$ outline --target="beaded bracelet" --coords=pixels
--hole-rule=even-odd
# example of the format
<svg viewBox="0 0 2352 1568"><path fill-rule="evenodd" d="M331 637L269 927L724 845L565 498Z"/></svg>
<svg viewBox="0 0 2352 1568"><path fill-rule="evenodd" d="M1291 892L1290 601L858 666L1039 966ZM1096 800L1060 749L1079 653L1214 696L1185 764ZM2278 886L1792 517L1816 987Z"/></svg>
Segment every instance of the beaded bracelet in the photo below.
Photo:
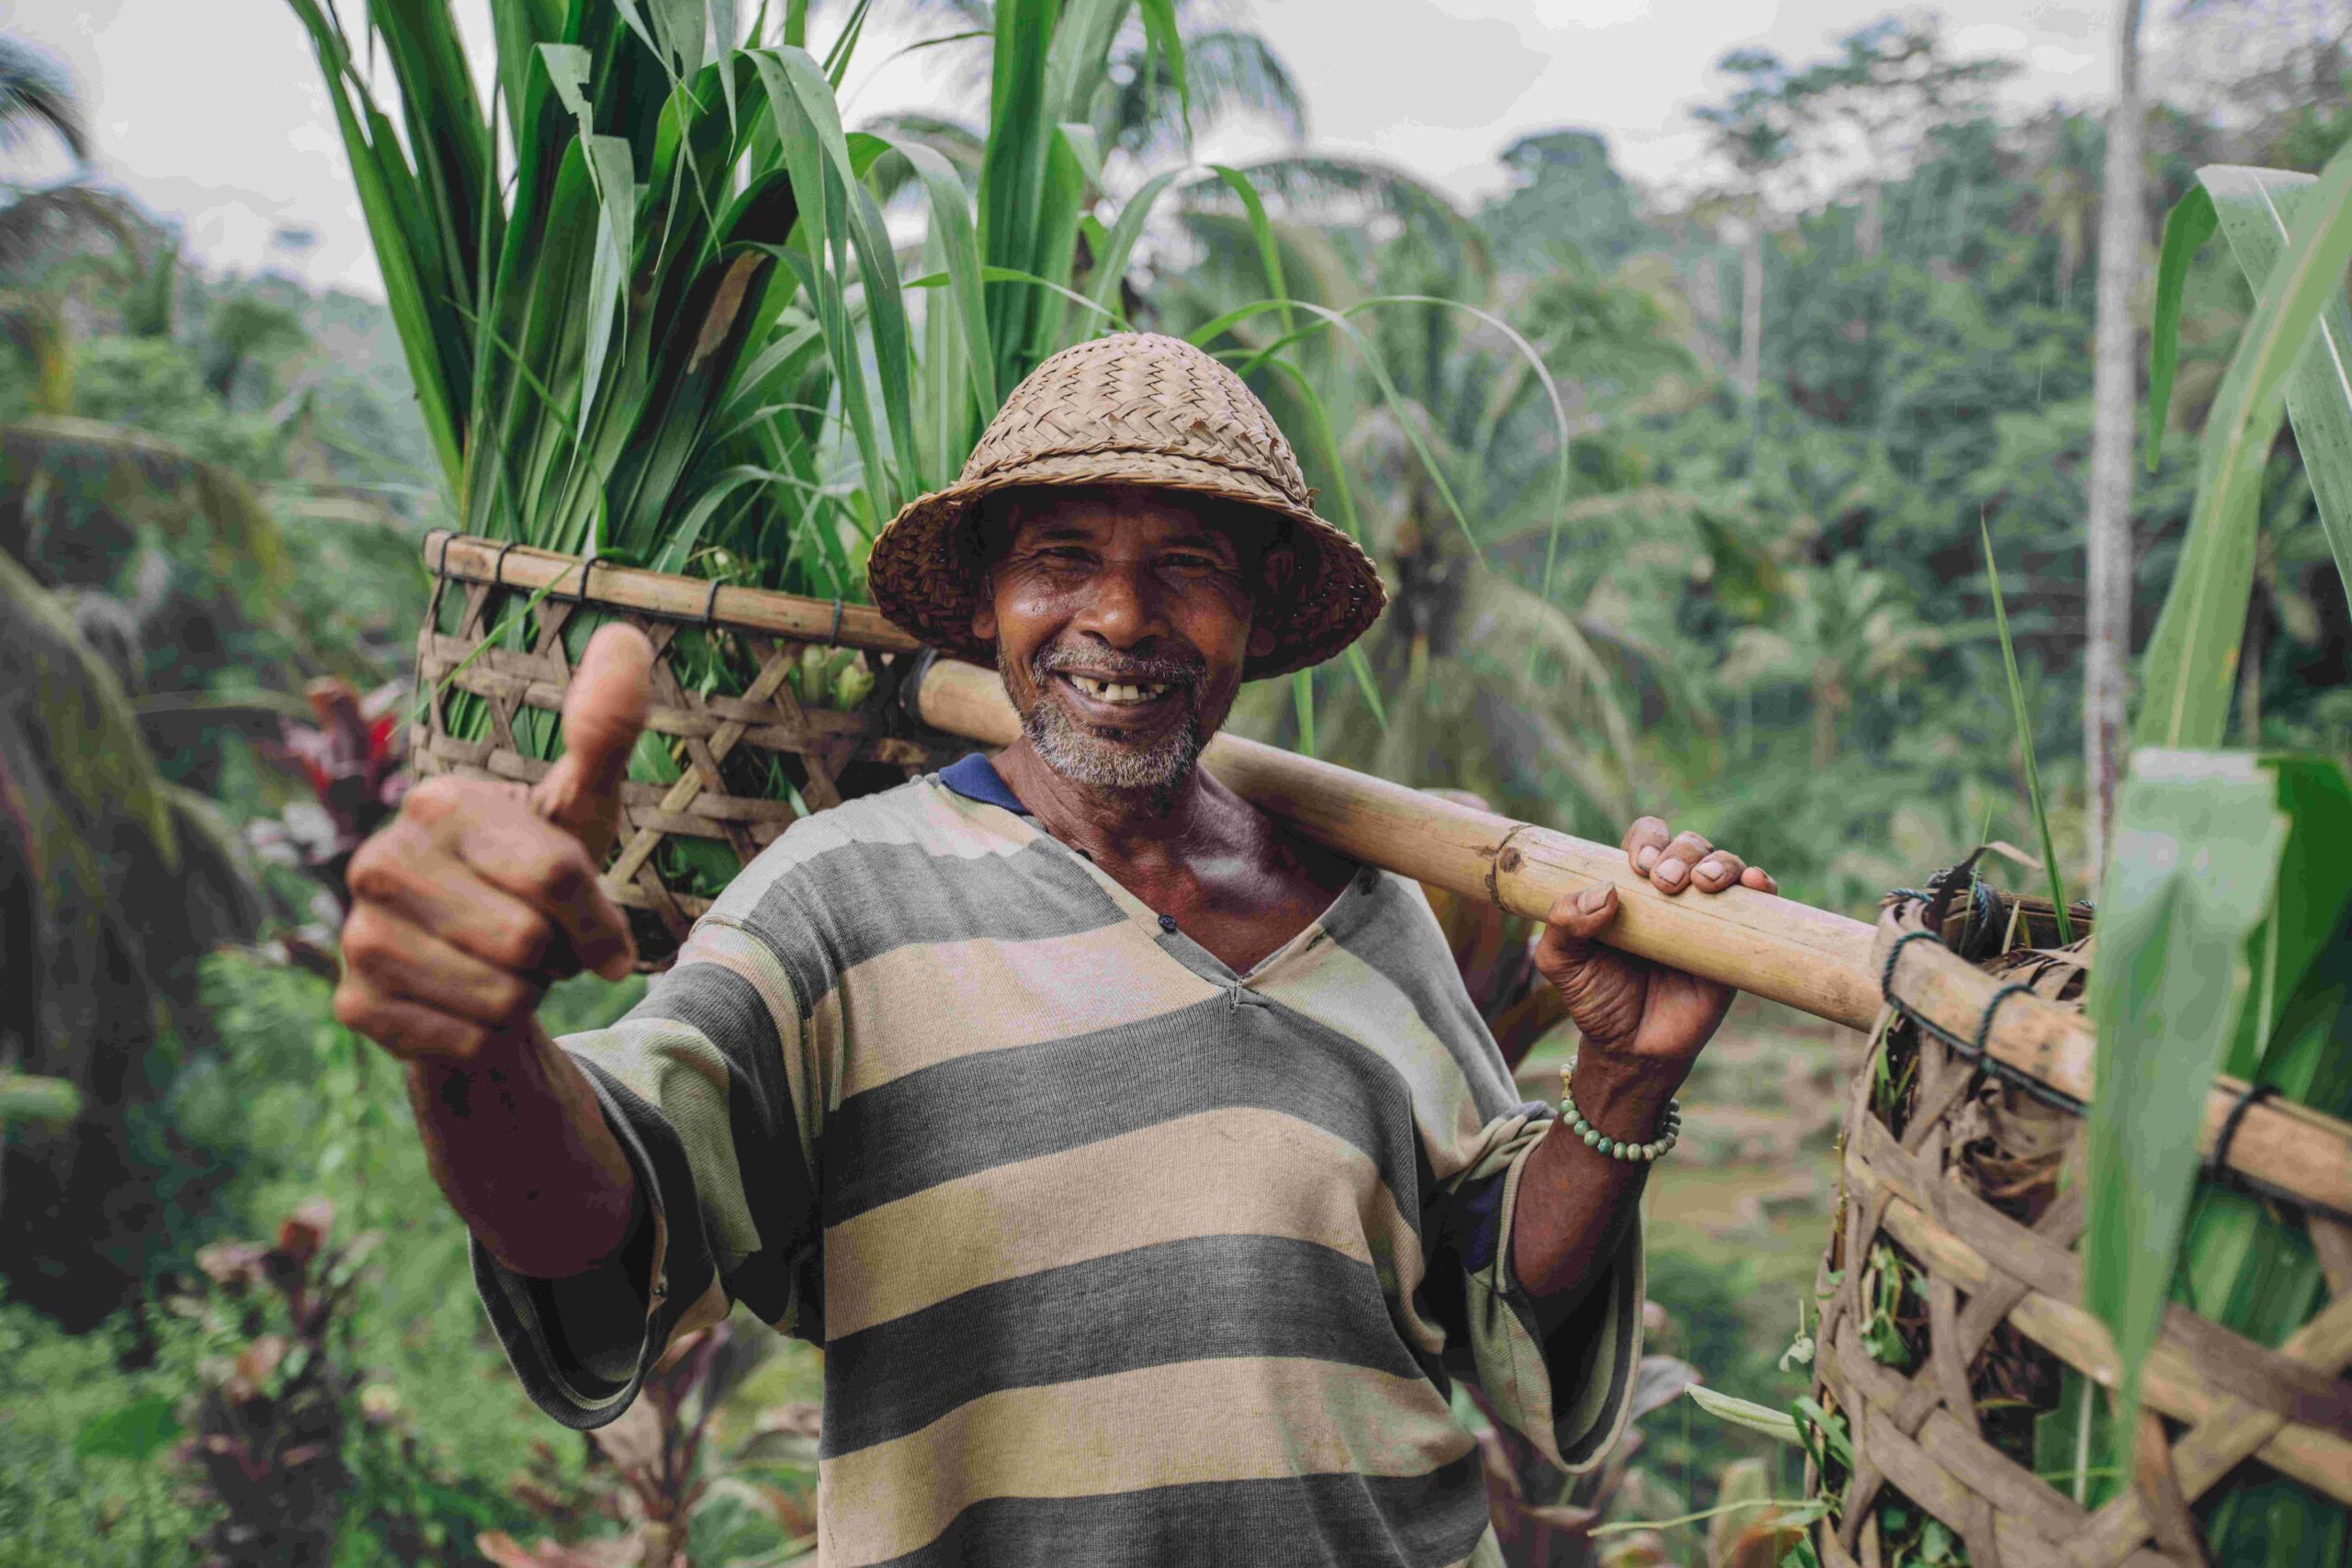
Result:
<svg viewBox="0 0 2352 1568"><path fill-rule="evenodd" d="M1561 1115L1564 1122L1586 1145L1609 1156L1634 1163L1653 1162L1670 1151L1679 1140L1680 1109L1679 1098L1669 1100L1659 1135L1651 1142L1637 1145L1607 1136L1592 1126L1577 1108L1569 1085L1577 1062L1573 1055L1561 1072Z"/></svg>

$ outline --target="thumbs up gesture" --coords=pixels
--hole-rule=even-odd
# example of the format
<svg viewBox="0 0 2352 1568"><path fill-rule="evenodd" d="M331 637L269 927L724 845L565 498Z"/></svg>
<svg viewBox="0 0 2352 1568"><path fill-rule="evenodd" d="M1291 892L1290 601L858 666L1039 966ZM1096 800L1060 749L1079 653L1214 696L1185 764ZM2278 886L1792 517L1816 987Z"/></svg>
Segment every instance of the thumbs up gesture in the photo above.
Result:
<svg viewBox="0 0 2352 1568"><path fill-rule="evenodd" d="M597 872L618 830L620 784L650 706L650 644L634 628L612 624L595 633L574 673L562 716L563 755L531 790L496 781L436 775L408 793L398 818L357 851L346 877L355 902L343 931L345 971L334 1000L337 1020L410 1062L471 1060L495 1039L529 1030L547 985L586 968L614 980L628 973L636 957L625 917L598 884Z"/></svg>

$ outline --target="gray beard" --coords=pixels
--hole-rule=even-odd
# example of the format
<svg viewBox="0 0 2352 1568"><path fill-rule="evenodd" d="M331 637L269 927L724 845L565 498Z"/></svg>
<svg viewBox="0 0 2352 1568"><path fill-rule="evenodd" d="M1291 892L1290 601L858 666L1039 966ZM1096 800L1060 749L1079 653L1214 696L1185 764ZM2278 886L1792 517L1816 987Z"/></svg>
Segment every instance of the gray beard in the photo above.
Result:
<svg viewBox="0 0 2352 1568"><path fill-rule="evenodd" d="M1076 720L1045 691L1050 673L1034 673L1039 694L1023 721L1023 736L1049 768L1070 783L1099 789L1144 792L1164 796L1173 792L1189 775L1205 745L1197 714L1188 713L1179 726L1145 746L1108 739Z"/></svg>

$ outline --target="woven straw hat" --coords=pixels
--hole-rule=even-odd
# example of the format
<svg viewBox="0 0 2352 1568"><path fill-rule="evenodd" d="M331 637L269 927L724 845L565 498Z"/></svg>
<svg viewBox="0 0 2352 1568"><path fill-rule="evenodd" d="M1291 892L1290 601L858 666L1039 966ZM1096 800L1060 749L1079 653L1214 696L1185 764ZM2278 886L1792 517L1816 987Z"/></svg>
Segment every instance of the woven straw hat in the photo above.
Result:
<svg viewBox="0 0 2352 1568"><path fill-rule="evenodd" d="M1347 536L1317 516L1294 453L1263 404L1231 369L1185 341L1157 334L1122 333L1077 344L1045 360L1017 387L984 434L956 483L910 502L876 538L868 565L874 602L891 620L930 644L967 659L993 664L994 648L973 637L969 624L984 581L975 503L989 493L1021 485L1141 484L1218 497L1272 513L1283 523L1298 563L1277 603L1260 604L1259 615L1276 633L1273 649L1246 661L1245 680L1281 675L1320 662L1343 649L1374 622L1385 600L1374 563Z"/></svg>

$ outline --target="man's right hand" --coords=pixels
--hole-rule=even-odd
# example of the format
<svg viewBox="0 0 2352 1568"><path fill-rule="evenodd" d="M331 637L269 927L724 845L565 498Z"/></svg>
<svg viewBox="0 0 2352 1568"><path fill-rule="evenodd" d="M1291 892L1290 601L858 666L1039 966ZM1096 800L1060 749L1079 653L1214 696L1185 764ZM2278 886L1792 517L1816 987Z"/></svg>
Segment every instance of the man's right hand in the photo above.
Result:
<svg viewBox="0 0 2352 1568"><path fill-rule="evenodd" d="M398 818L357 851L346 878L354 901L343 932L344 974L334 1000L336 1018L396 1056L414 1064L469 1062L502 1035L531 1032L537 1005L548 984L586 968L614 980L628 973L636 956L624 915L597 883L598 867L619 829L619 784L649 711L652 648L640 632L617 623L596 632L575 671L561 718L565 752L535 787L439 774L409 792Z"/></svg>

